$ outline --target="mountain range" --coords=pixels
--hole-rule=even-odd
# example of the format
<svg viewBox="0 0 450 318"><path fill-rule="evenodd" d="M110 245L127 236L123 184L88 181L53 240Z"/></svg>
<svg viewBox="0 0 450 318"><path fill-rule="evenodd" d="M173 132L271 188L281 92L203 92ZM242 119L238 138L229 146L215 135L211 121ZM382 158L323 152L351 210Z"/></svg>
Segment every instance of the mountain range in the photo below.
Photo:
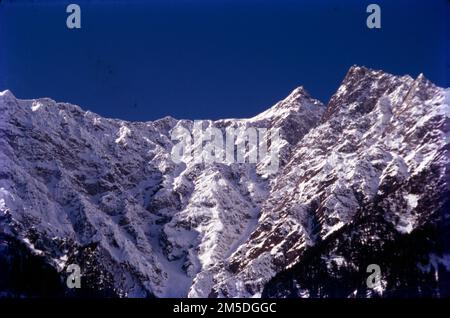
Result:
<svg viewBox="0 0 450 318"><path fill-rule="evenodd" d="M170 134L181 127L192 131L194 121L166 117L156 121L134 122L105 118L74 105L43 98L28 100L17 99L9 90L0 93L0 297L30 297L53 296L80 297L346 297L450 297L450 172L450 89L437 87L421 74L416 78L394 75L360 66L352 66L327 105L314 98L301 86L265 112L248 119L202 120L201 125L220 129L258 127L280 132L281 139L268 145L279 153L279 169L273 174L266 173L267 162L249 163L207 163L188 160L175 163L171 153L175 143ZM81 289L69 289L66 284L69 264L79 265L82 276ZM367 286L368 268L372 263L380 268L379 278L375 286Z"/></svg>

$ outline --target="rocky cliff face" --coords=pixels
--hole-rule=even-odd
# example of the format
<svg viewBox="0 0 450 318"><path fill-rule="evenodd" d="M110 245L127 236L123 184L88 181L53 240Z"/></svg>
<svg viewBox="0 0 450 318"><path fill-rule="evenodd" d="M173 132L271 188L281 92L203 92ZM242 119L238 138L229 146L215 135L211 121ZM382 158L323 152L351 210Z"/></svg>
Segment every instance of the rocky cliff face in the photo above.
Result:
<svg viewBox="0 0 450 318"><path fill-rule="evenodd" d="M355 66L350 69L341 86L326 107L300 87L270 109L250 119L231 119L201 122L202 126L222 129L256 127L280 132L280 139L270 144L269 148L279 150L279 170L266 174L267 162L249 163L205 163L187 159L175 164L171 153L176 143L171 137L173 131L182 128L193 130L193 121L167 118L151 122L128 122L104 118L73 105L55 102L49 99L18 100L8 90L0 94L0 292L2 296L38 295L158 297L176 297L333 296L448 295L450 262L448 246L449 137L450 91L435 86L421 75L415 80ZM82 270L82 290L69 290L64 283L68 264L78 264ZM374 290L366 287L366 266L377 263L381 268L382 282Z"/></svg>

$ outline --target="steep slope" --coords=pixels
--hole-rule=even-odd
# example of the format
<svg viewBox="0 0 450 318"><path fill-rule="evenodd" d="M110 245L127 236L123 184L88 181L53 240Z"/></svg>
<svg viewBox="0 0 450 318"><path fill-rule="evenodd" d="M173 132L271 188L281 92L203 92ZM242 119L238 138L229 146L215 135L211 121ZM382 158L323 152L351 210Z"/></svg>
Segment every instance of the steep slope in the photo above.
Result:
<svg viewBox="0 0 450 318"><path fill-rule="evenodd" d="M8 90L0 94L0 235L2 273L6 278L14 269L13 263L31 260L47 265L42 271L54 277L57 272L61 277L46 294L138 296L186 296L194 276L211 264L229 256L252 229L259 214L259 207L266 197L271 175L261 172L267 164L262 161L258 166L238 163L222 164L205 164L187 160L176 165L170 155L175 142L171 138L171 132L178 127L191 128L194 122L169 118L143 123L106 119L73 105L55 102L49 99L18 100ZM222 129L228 126L245 127L255 125L269 130L280 128L282 137L297 141L320 120L324 107L300 89L293 92L286 100L279 103L270 112L253 119L243 120L202 121L204 127L212 125ZM83 291L67 291L64 286L65 270L73 262L83 269ZM11 280L2 290L12 295L33 295L43 291L38 281L34 288L25 290ZM287 160L290 151L288 143L282 139L278 143L270 146L282 149L282 160ZM19 254L13 254L17 245L24 251Z"/></svg>
<svg viewBox="0 0 450 318"><path fill-rule="evenodd" d="M438 296L449 294L449 141L450 91L435 86L421 75L415 79L353 66L326 108L300 87L270 109L252 118L195 121L166 118L151 122L129 122L104 118L75 106L47 99L19 100L8 91L0 93L0 296L37 296L42 295L146 297L309 297ZM256 163L227 161L205 162L191 155L205 142L194 137L177 162L173 157L179 141L172 135L178 131L194 132L199 127L205 131L214 127L225 135L228 130L266 129L269 150L279 154L275 163L264 156ZM78 264L82 271L82 290L67 290L65 283L68 264ZM382 272L382 282L374 290L366 287L366 269L369 264L378 264ZM232 138L233 148L247 148L244 158L248 161L256 150L242 134ZM279 132L280 138L268 139Z"/></svg>
<svg viewBox="0 0 450 318"><path fill-rule="evenodd" d="M436 87L421 75L415 80L407 78L400 79L404 84L386 84L398 80L380 73L360 68L353 68L336 95L332 98L325 118L353 117L358 126L340 126L341 136L353 143L335 141L327 147L336 160L332 169L327 169L327 183L323 188L316 211L324 221L319 222L318 235L315 246L305 251L297 264L275 277L265 288L264 296L279 297L365 297L370 296L403 297L431 296L442 297L450 295L450 234L449 173L450 91ZM381 270L381 279L375 289L368 288L366 284L368 264L378 264ZM371 84L372 89L368 91L359 79L367 77L377 77L376 85ZM330 216L337 216L336 224L329 224ZM344 150L351 146L350 159ZM357 162L351 159L356 154ZM333 214L337 210L345 213ZM315 129L322 130L323 124Z"/></svg>
<svg viewBox="0 0 450 318"><path fill-rule="evenodd" d="M258 225L248 241L224 264L217 268L214 276L215 286L208 294L222 297L259 295L269 279L281 271L298 263L303 275L290 275L288 279L280 277L271 282L265 295L277 296L292 295L286 286L299 286L297 295L348 297L345 292L333 293L324 291L328 284L334 283L332 275L346 277L343 272L353 266L360 278L368 275L365 271L372 258L366 255L379 255L378 262L389 271L389 266L399 266L399 257L382 257L385 245L401 247L401 240L427 245L426 240L448 239L448 231L436 232L443 222L447 222L447 209L444 216L443 208L448 198L449 134L449 91L436 87L421 75L414 80L408 76L400 77L356 66L351 68L336 94L332 97L320 125L310 131L296 146L289 161L275 181L268 199L264 202ZM341 266L342 270L332 272L324 278L324 266ZM436 229L419 238L415 232L428 227ZM396 276L392 273L388 288L394 289ZM417 269L416 260L411 257L409 266ZM304 279L317 289L312 291L310 285L302 286ZM441 252L436 258L447 259L448 255ZM356 280L353 275L354 283L365 284L365 279ZM309 260L311 252L316 256L314 263ZM389 264L388 259L397 260L395 264ZM425 248L420 253L433 252ZM343 277L340 283L348 283Z"/></svg>

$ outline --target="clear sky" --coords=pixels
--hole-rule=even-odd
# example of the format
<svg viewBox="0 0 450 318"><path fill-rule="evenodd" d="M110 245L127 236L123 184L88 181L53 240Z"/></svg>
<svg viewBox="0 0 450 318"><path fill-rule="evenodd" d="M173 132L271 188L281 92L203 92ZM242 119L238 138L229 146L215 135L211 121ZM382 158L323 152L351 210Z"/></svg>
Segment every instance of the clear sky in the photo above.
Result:
<svg viewBox="0 0 450 318"><path fill-rule="evenodd" d="M51 1L1 0L0 5L0 90L9 89L19 98L50 97L58 101L68 101L107 117L146 121L169 115L178 118L200 119L205 118L246 117L255 115L286 96L295 87L302 85L315 97L326 102L335 91L350 66L356 63L398 74L416 76L421 72L439 86L450 86L450 2L446 0L369 0L304 1L272 0L195 0ZM74 2L81 6L81 30L69 30L66 26L66 5ZM381 30L371 30L366 27L366 6L374 2L381 6Z"/></svg>

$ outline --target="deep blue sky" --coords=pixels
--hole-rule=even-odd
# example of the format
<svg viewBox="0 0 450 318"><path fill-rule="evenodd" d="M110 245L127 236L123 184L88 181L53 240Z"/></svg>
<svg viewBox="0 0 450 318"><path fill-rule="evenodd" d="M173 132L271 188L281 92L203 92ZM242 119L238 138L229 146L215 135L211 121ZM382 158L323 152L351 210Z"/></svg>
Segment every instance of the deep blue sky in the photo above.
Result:
<svg viewBox="0 0 450 318"><path fill-rule="evenodd" d="M257 114L284 97L295 87L302 85L315 97L326 102L339 85L351 64L360 64L394 73L416 76L421 72L438 85L450 86L450 60L449 56L450 28L450 5L448 0L369 0L303 1L226 0L80 1L40 1L2 0L0 4L0 90L8 88L19 98L51 97L56 100L74 103L105 116L133 120L150 120L169 115L179 118L204 118L245 117ZM82 30L67 30L65 8L68 3L79 3L82 10ZM376 2L382 7L382 30L369 30L365 25L367 4Z"/></svg>

